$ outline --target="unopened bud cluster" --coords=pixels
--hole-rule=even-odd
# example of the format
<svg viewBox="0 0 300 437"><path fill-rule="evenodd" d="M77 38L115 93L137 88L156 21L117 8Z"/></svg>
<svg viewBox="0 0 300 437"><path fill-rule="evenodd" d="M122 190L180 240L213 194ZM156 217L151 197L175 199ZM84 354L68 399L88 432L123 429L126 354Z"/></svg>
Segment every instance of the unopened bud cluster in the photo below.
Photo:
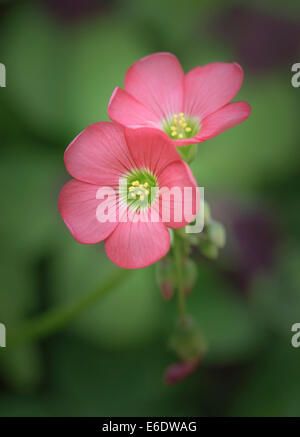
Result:
<svg viewBox="0 0 300 437"><path fill-rule="evenodd" d="M208 258L212 259L216 259L219 254L219 250L225 246L226 240L226 232L224 227L221 223L217 221L212 219L209 205L205 201L204 212L204 229L199 238L198 246L201 253Z"/></svg>
<svg viewBox="0 0 300 437"><path fill-rule="evenodd" d="M196 259L193 255L196 247L207 258L214 259L218 257L219 250L224 247L226 239L225 229L222 224L211 217L211 212L208 204L204 201L204 227L202 232L197 234L186 233L184 228L177 229L174 234L171 230L171 251L162 259L156 265L156 275L158 284L164 298L168 301L174 296L175 292L180 290L178 275L175 270L178 268L178 254L179 252L180 268L181 275L180 279L182 294L186 296L192 291L196 283L197 277L197 266ZM181 313L169 341L170 347L177 357L177 362L167 368L164 378L166 383L170 384L180 381L185 378L195 370L206 354L207 348L201 329L196 320L186 313ZM180 251L175 252L176 244L180 246Z"/></svg>
<svg viewBox="0 0 300 437"><path fill-rule="evenodd" d="M207 348L199 325L191 316L187 316L184 321L180 320L176 324L174 331L170 339L170 348L175 352L179 359L185 362L191 362L201 358L205 355Z"/></svg>
<svg viewBox="0 0 300 437"><path fill-rule="evenodd" d="M156 277L159 288L163 296L166 300L170 300L173 296L176 290L177 286L175 267L174 258L169 254L156 264ZM197 266L194 260L186 256L183 260L182 271L183 274L184 292L186 296L192 291L195 285L197 277Z"/></svg>

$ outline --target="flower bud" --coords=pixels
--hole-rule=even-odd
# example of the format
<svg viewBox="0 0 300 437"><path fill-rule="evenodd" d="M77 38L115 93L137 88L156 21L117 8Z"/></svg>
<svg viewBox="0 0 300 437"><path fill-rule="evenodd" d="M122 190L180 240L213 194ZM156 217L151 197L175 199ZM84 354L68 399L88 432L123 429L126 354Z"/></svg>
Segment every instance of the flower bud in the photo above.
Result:
<svg viewBox="0 0 300 437"><path fill-rule="evenodd" d="M176 326L175 330L170 340L170 346L171 348L183 362L190 362L202 358L205 353L207 349L202 333L199 326L195 320L188 315L184 321L179 321Z"/></svg>
<svg viewBox="0 0 300 437"><path fill-rule="evenodd" d="M199 249L201 253L205 256L210 259L216 259L218 256L218 249L216 245L209 240L204 240L199 242Z"/></svg>
<svg viewBox="0 0 300 437"><path fill-rule="evenodd" d="M191 292L194 287L197 277L197 267L195 263L191 258L187 258L184 264L183 269L183 276L184 292L186 296Z"/></svg>
<svg viewBox="0 0 300 437"><path fill-rule="evenodd" d="M219 248L220 248L224 247L226 239L226 234L224 226L219 222L215 221L211 221L207 226L207 234L208 238L213 244Z"/></svg>
<svg viewBox="0 0 300 437"><path fill-rule="evenodd" d="M174 292L174 290L170 283L167 281L166 281L161 284L161 291L163 296L166 300L170 300L173 296Z"/></svg>
<svg viewBox="0 0 300 437"><path fill-rule="evenodd" d="M175 288L175 282L174 267L172 259L170 256L166 256L156 264L156 277L158 286L160 289L163 296L166 300L170 300L174 294Z"/></svg>
<svg viewBox="0 0 300 437"><path fill-rule="evenodd" d="M193 361L185 361L173 364L168 367L165 372L164 377L164 382L169 385L172 384L179 382L184 379L192 373L197 367L201 359L197 359Z"/></svg>

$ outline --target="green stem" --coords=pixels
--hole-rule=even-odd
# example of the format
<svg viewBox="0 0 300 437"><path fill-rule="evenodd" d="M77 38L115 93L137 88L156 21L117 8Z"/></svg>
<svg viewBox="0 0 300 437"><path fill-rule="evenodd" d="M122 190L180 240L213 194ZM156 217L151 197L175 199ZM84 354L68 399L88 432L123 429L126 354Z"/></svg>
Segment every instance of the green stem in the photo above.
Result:
<svg viewBox="0 0 300 437"><path fill-rule="evenodd" d="M119 269L107 278L101 286L88 293L85 293L77 299L74 303L51 309L46 312L26 321L10 335L7 342L8 346L11 346L29 341L39 340L53 334L76 318L79 315L90 307L101 298L105 297L111 289L117 286L127 276L133 271L131 270Z"/></svg>
<svg viewBox="0 0 300 437"><path fill-rule="evenodd" d="M190 145L189 145L177 147L177 151L178 151L182 159L189 164L195 159L197 154L198 148L198 144L192 144Z"/></svg>
<svg viewBox="0 0 300 437"><path fill-rule="evenodd" d="M182 251L181 238L175 230L174 235L174 256L176 272L177 280L177 290L178 306L180 322L184 324L186 320L186 306L185 301L183 281L182 260Z"/></svg>

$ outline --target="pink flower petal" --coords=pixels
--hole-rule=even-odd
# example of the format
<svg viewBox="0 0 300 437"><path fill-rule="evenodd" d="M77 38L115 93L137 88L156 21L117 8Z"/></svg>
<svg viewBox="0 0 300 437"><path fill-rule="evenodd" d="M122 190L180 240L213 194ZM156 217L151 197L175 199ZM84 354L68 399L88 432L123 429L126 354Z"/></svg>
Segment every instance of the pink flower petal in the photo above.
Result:
<svg viewBox="0 0 300 437"><path fill-rule="evenodd" d="M184 75L178 59L173 55L169 53L157 53L141 59L133 64L128 70L125 77L125 90L140 102L149 108L160 119L164 119L182 110L183 98L183 87Z"/></svg>
<svg viewBox="0 0 300 437"><path fill-rule="evenodd" d="M184 113L190 116L198 117L201 120L230 102L235 96L241 87L243 79L243 69L236 63L212 63L202 67L197 67L188 72L185 77Z"/></svg>
<svg viewBox="0 0 300 437"><path fill-rule="evenodd" d="M195 136L193 137L184 139L172 140L173 143L175 147L185 146L188 145L195 144L199 143L199 140L197 136ZM200 135L200 132L199 133Z"/></svg>
<svg viewBox="0 0 300 437"><path fill-rule="evenodd" d="M105 241L105 247L107 255L114 263L123 268L133 269L145 267L154 263L164 256L168 252L170 245L170 235L165 225L159 221L159 217L153 208L149 208L147 212L140 214L141 220L136 222L128 221L124 223L120 222L114 231ZM156 221L142 221L146 216L150 220L148 215L150 212ZM134 219L137 219L139 214L136 214Z"/></svg>
<svg viewBox="0 0 300 437"><path fill-rule="evenodd" d="M197 183L188 165L183 162L176 162L166 167L159 177L160 195L159 209L162 220L168 227L175 228L180 228L191 222L195 217L199 209L200 205L199 193L197 189ZM172 190L173 195L163 194L169 192L169 190Z"/></svg>
<svg viewBox="0 0 300 437"><path fill-rule="evenodd" d="M66 225L70 232L77 241L84 244L95 244L105 239L115 228L118 225L113 216L111 218L112 222L108 221L101 224L97 218L97 209L103 200L108 204L108 212L116 205L116 198L113 194L102 200L98 198L97 193L100 187L82 182L73 179L66 184L61 191L59 198L59 210Z"/></svg>
<svg viewBox="0 0 300 437"><path fill-rule="evenodd" d="M202 141L199 141L200 131L197 135L193 137L184 139L172 140L173 143L175 147L187 146L188 145L197 144Z"/></svg>
<svg viewBox="0 0 300 437"><path fill-rule="evenodd" d="M188 162L183 161L183 163L184 165L191 182L192 182L193 185L197 187L198 185L198 183L190 167L187 163Z"/></svg>
<svg viewBox="0 0 300 437"><path fill-rule="evenodd" d="M157 176L169 164L176 161L181 161L180 156L169 137L163 132L157 129L145 128L138 129L125 129L125 134L129 150L137 168L146 168L151 171Z"/></svg>
<svg viewBox="0 0 300 437"><path fill-rule="evenodd" d="M121 126L107 122L101 122L90 125L73 140L65 152L65 163L67 170L73 177L82 181L98 185L103 185L117 187L119 182L119 177L126 172L132 167L132 162L124 136L124 131Z"/></svg>
<svg viewBox="0 0 300 437"><path fill-rule="evenodd" d="M249 104L245 102L236 102L228 104L214 113L208 116L204 119L202 123L202 127L199 133L196 137L199 141L197 142L201 142L216 136L228 129L246 120L249 116L251 112L251 108Z"/></svg>
<svg viewBox="0 0 300 437"><path fill-rule="evenodd" d="M125 126L133 128L142 127L159 127L160 120L152 111L147 108L128 93L120 88L118 86L114 91L110 99L108 107L108 114L110 119Z"/></svg>

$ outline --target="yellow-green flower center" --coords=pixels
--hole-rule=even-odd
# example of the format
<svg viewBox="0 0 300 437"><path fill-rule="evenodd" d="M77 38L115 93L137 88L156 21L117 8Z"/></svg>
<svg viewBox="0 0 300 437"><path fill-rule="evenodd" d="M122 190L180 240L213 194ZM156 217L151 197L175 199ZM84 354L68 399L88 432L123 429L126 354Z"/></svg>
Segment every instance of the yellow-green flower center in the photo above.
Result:
<svg viewBox="0 0 300 437"><path fill-rule="evenodd" d="M200 124L198 119L192 118L187 116L186 117L183 112L173 115L173 117L164 122L162 127L164 131L168 134L170 138L175 139L184 139L193 137L199 132L200 128Z"/></svg>
<svg viewBox="0 0 300 437"><path fill-rule="evenodd" d="M149 186L148 182L146 182L143 184L138 181L140 180L134 180L129 187L128 191L129 191L128 195L129 199L135 199L138 197L141 203L142 202L143 202L145 198L149 195L149 190L147 189Z"/></svg>
<svg viewBox="0 0 300 437"><path fill-rule="evenodd" d="M130 207L132 209L142 209L146 208L153 203L156 198L157 194L156 187L157 189L157 181L155 175L150 171L146 169L137 169L132 171L126 175L124 180L126 188L123 192L123 198Z"/></svg>

